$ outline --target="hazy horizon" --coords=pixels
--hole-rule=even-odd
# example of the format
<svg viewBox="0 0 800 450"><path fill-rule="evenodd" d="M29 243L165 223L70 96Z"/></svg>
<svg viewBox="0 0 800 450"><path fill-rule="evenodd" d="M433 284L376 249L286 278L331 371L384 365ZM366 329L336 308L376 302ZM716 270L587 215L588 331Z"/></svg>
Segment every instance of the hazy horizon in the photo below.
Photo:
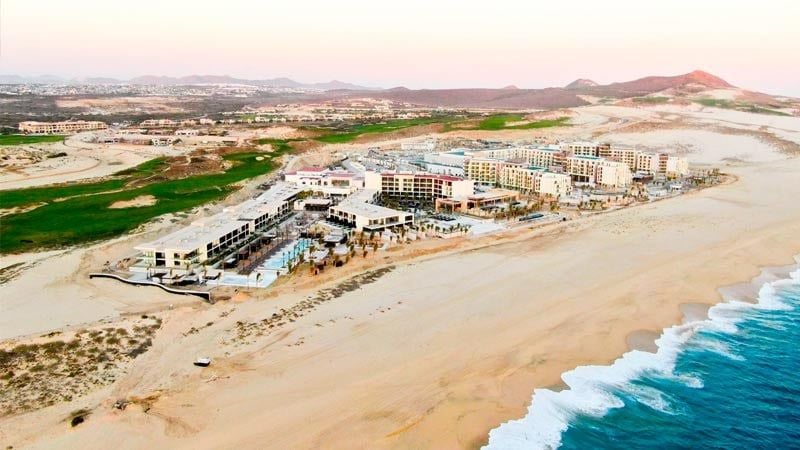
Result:
<svg viewBox="0 0 800 450"><path fill-rule="evenodd" d="M435 4L414 0L398 8L357 0L334 4L313 1L288 4L249 4L237 0L219 3L178 1L162 4L149 0L129 4L97 1L65 2L36 0L0 3L0 73L27 76L49 74L67 78L108 77L126 79L143 75L224 75L252 79L285 77L308 83L336 80L367 86L423 88L502 87L539 88L561 86L582 77L604 84L655 75L678 75L698 69L717 75L736 86L776 94L800 96L800 30L791 22L800 16L800 4L785 0L768 0L755 4L741 1L704 3L677 0L668 5L644 4L628 0L605 3L573 2L566 4L517 4L507 1L495 2L488 11L485 3Z"/></svg>

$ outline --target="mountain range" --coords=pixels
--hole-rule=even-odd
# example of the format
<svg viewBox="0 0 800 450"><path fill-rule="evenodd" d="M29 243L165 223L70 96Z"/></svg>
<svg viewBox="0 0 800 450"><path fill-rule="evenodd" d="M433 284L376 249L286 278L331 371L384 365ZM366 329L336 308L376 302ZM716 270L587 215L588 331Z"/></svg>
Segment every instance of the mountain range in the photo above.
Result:
<svg viewBox="0 0 800 450"><path fill-rule="evenodd" d="M601 85L589 79L580 78L565 86L536 89L522 89L512 85L501 88L419 89L400 87L386 89L366 87L339 81L323 83L301 83L288 78L277 78L257 80L240 79L225 75L195 75L175 77L147 75L125 80L109 78L88 78L81 80L66 80L48 75L36 77L23 77L12 75L0 76L0 84L35 83L51 84L58 83L170 85L235 84L321 90L325 92L302 96L296 100L303 102L337 99L368 97L432 107L493 108L556 108L589 105L589 97L601 97L621 99L649 95L671 89L699 91L714 89L732 89L736 87L717 76L698 70L677 76L650 76L630 81ZM749 93L763 96L767 101L772 99L765 94Z"/></svg>
<svg viewBox="0 0 800 450"><path fill-rule="evenodd" d="M362 86L336 80L320 83L303 83L285 77L254 80L237 78L226 75L193 75L178 77L147 75L136 77L126 80L103 77L75 78L69 79L51 75L32 76L6 75L0 75L0 84L84 84L101 85L105 84L164 85L175 85L234 84L289 88L327 90L372 90L377 88Z"/></svg>
<svg viewBox="0 0 800 450"><path fill-rule="evenodd" d="M426 106L433 106L479 108L556 108L581 106L589 104L585 96L618 98L619 99L648 95L669 89L692 88L699 90L710 89L729 89L735 87L719 77L699 70L675 76L650 76L631 81L601 85L588 79L579 79L563 87L554 87L539 89L521 89L511 86L498 89L425 89L413 90L402 87L369 92L347 91L326 92L323 97L334 98L367 96Z"/></svg>

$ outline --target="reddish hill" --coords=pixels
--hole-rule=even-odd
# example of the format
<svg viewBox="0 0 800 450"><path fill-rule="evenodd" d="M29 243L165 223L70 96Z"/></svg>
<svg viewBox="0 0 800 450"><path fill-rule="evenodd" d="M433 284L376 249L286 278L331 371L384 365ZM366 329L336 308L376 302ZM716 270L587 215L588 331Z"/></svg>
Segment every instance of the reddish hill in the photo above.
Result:
<svg viewBox="0 0 800 450"><path fill-rule="evenodd" d="M334 98L363 97L379 98L425 106L435 106L468 108L549 109L580 106L590 104L578 96L583 94L616 98L628 98L650 94L670 88L676 88L692 85L700 85L710 88L723 88L734 87L722 79L702 71L695 71L687 74L675 76L652 76L626 82L598 85L589 79L579 79L564 88L524 89L514 89L510 86L502 89L428 89L414 90L402 87L379 91L347 91L331 92L313 98L313 100Z"/></svg>
<svg viewBox="0 0 800 450"><path fill-rule="evenodd" d="M599 84L589 79L578 79L565 86L565 89L574 89L589 88L597 86Z"/></svg>
<svg viewBox="0 0 800 450"><path fill-rule="evenodd" d="M603 93L606 95L622 97L650 94L671 88L677 88L689 85L700 85L709 88L731 88L735 87L717 76L699 70L687 74L675 76L652 76L626 82L614 83L607 85L594 87L589 90Z"/></svg>
<svg viewBox="0 0 800 450"><path fill-rule="evenodd" d="M400 91L396 90L370 93L370 96L427 106L464 107L483 108L552 108L578 106L589 104L572 93L559 88L547 88L545 89L468 89L406 90Z"/></svg>

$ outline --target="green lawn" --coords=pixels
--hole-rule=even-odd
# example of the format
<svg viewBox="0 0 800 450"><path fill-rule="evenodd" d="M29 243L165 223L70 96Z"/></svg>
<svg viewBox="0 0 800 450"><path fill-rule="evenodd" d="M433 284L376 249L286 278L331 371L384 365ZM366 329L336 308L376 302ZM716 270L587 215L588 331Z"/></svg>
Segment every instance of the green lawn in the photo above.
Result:
<svg viewBox="0 0 800 450"><path fill-rule="evenodd" d="M155 158L138 166L118 172L112 175L113 179L99 182L52 186L0 191L0 209L4 209L40 203L105 192L121 189L134 180L155 174L165 163L165 158Z"/></svg>
<svg viewBox="0 0 800 450"><path fill-rule="evenodd" d="M705 98L694 100L694 101L704 106L726 109L731 109L745 112L783 116L789 116L789 114L779 111L763 107L752 103L740 102L722 99Z"/></svg>
<svg viewBox="0 0 800 450"><path fill-rule="evenodd" d="M39 143L60 142L64 140L65 136L59 135L0 135L0 145L15 145Z"/></svg>
<svg viewBox="0 0 800 450"><path fill-rule="evenodd" d="M567 126L568 117L563 117L556 119L547 119L516 125L507 125L508 122L515 122L524 121L524 116L517 114L497 114L488 117L480 121L475 129L479 130L490 131L513 129L532 129L545 128L559 126Z"/></svg>
<svg viewBox="0 0 800 450"><path fill-rule="evenodd" d="M256 144L261 145L271 145L272 149L277 152L285 153L291 151L292 149L290 142L297 142L304 141L304 139L287 139L265 138L261 138L256 141Z"/></svg>
<svg viewBox="0 0 800 450"><path fill-rule="evenodd" d="M402 119L390 120L385 122L353 125L344 130L323 130L326 133L313 139L326 143L344 143L352 141L362 135L367 134L385 133L403 129L415 126L450 122L455 118L448 116L437 117L410 119ZM313 130L322 130L317 128L310 128Z"/></svg>
<svg viewBox="0 0 800 450"><path fill-rule="evenodd" d="M0 221L0 253L13 253L48 248L56 248L111 238L132 230L159 215L187 210L224 197L234 189L231 184L273 171L276 166L273 159L289 151L285 149L268 154L252 152L225 155L224 159L232 162L233 166L224 173L199 175L177 180L157 181L134 188L124 188L132 181L143 177L157 169L160 162L151 161L139 166L120 178L96 183L68 186L24 189L16 191L4 191L1 196L4 205L19 206L34 203L47 203L30 211L3 217ZM118 201L131 200L142 195L152 195L158 200L154 205L136 208L108 209L111 204ZM265 158L258 162L257 157Z"/></svg>
<svg viewBox="0 0 800 450"><path fill-rule="evenodd" d="M667 103L671 100L669 97L659 96L655 96L651 97L634 97L632 100L637 103L656 104L662 104Z"/></svg>

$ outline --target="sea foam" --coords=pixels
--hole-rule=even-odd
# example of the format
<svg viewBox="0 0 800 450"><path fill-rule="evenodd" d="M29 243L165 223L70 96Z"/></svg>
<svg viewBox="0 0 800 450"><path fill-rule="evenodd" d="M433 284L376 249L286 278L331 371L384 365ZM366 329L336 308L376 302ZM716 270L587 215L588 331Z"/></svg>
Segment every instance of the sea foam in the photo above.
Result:
<svg viewBox="0 0 800 450"><path fill-rule="evenodd" d="M646 373L652 373L677 380L691 388L703 388L703 381L690 375L674 373L677 358L685 348L687 341L701 331L735 334L738 330L737 326L743 319L743 313L751 309L768 310L784 310L789 308L777 294L777 288L789 285L800 285L800 261L797 270L792 272L789 278L767 282L760 287L756 303L731 301L715 305L708 310L708 318L666 328L656 341L657 351L653 353L637 350L629 351L610 365L604 366L581 366L562 374L562 379L569 388L559 391L547 389L535 389L532 402L524 418L507 422L489 432L489 443L483 448L492 450L531 449L553 449L560 446L562 434L577 415L601 417L612 409L624 407L624 402L614 392L622 392L633 397L642 404L668 414L673 413L669 396L659 391L635 385L631 382ZM705 349L735 360L742 359L720 341L703 340Z"/></svg>

